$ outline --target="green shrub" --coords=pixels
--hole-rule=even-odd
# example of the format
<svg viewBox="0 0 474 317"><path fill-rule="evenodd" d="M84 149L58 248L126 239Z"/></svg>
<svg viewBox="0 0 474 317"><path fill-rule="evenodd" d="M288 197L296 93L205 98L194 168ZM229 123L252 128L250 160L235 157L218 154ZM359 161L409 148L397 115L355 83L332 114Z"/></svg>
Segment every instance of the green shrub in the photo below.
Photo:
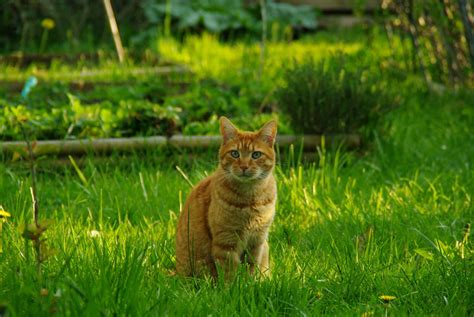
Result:
<svg viewBox="0 0 474 317"><path fill-rule="evenodd" d="M212 80L203 80L196 85L190 88L186 93L176 96L170 96L165 98L164 105L169 107L182 109L181 117L184 125L190 124L199 121L205 121L210 120L212 116L226 115L232 117L240 114L246 114L250 112L249 100L250 96L243 94L239 86L228 86Z"/></svg>
<svg viewBox="0 0 474 317"><path fill-rule="evenodd" d="M206 30L209 32L218 34L225 32L231 33L238 31L244 31L250 34L259 35L262 27L261 22L261 7L256 3L246 5L243 1L237 0L212 0L208 1L196 0L170 0L166 1L156 0L142 0L141 5L143 9L144 15L154 31L164 23L166 28L173 26L173 32L194 31L199 31ZM317 27L316 18L316 12L312 7L304 5L295 5L265 0L267 21L268 25L278 25L283 28L304 28L309 30L313 30ZM165 33L170 31L165 29ZM167 19L171 19L167 23Z"/></svg>
<svg viewBox="0 0 474 317"><path fill-rule="evenodd" d="M293 134L292 129L286 124L287 120L275 114L260 114L252 115L246 113L231 117L232 121L242 130L256 130L262 127L267 122L272 119L276 119L278 122L278 134L284 135ZM219 132L219 116L215 114L205 121L195 121L190 123L183 127L183 135L217 135Z"/></svg>
<svg viewBox="0 0 474 317"><path fill-rule="evenodd" d="M357 64L357 59L353 60L344 55L338 55L319 62L309 59L300 64L296 64L286 70L284 76L285 85L277 90L277 98L280 109L289 115L293 127L298 133L313 134L336 133L360 133L362 128L376 122L381 115L394 106L395 101L385 89L381 80Z"/></svg>
<svg viewBox="0 0 474 317"><path fill-rule="evenodd" d="M147 136L156 135L171 135L177 132L181 124L179 116L181 109L177 107L167 107L145 100L122 100L117 103L105 101L89 104L83 104L76 96L68 94L69 104L57 104L51 109L29 107L22 104L16 104L0 99L0 141L21 140L23 138L20 127L20 121L31 138L37 140L112 137Z"/></svg>

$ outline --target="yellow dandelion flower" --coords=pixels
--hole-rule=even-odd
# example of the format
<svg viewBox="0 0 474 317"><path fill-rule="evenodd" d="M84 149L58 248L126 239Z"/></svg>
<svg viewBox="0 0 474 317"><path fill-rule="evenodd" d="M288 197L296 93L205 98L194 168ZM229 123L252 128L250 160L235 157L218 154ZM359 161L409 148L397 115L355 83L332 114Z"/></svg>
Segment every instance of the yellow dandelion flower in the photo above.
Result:
<svg viewBox="0 0 474 317"><path fill-rule="evenodd" d="M1 220L6 221L6 218L11 217L11 214L4 210L3 209L0 205L0 222Z"/></svg>
<svg viewBox="0 0 474 317"><path fill-rule="evenodd" d="M2 206L0 204L0 254L3 253L3 247L1 235L2 235L2 231L3 223L7 221L5 220L9 217L11 217L11 214L4 210Z"/></svg>
<svg viewBox="0 0 474 317"><path fill-rule="evenodd" d="M382 295L378 297L380 298L379 299L383 301L385 303L389 303L397 298L395 296L387 295Z"/></svg>
<svg viewBox="0 0 474 317"><path fill-rule="evenodd" d="M42 20L41 25L42 27L49 30L54 28L55 26L55 21L53 19L47 18Z"/></svg>

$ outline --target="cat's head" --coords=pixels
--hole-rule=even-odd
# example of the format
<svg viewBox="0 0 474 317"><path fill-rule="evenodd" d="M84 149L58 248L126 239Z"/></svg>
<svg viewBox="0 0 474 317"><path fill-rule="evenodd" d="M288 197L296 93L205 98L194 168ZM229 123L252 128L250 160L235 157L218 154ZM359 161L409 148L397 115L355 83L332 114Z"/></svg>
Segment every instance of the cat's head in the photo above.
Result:
<svg viewBox="0 0 474 317"><path fill-rule="evenodd" d="M249 182L266 178L272 171L275 165L275 155L274 146L277 129L277 125L276 121L272 120L268 122L259 130L255 132L242 131L235 127L228 118L220 117L220 130L223 140L219 153L220 163L222 169L230 176L236 180L243 182Z"/></svg>

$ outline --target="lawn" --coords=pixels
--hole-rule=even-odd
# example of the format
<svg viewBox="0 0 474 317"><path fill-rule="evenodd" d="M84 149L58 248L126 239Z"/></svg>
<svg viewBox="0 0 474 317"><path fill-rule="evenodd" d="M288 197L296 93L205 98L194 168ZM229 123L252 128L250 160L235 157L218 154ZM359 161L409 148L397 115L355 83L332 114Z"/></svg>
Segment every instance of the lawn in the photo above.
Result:
<svg viewBox="0 0 474 317"><path fill-rule="evenodd" d="M45 259L38 268L32 243L22 236L22 228L32 221L29 169L25 161L14 162L5 154L0 164L0 203L12 216L3 223L2 242L4 251L0 255L0 316L5 311L11 316L36 315L134 315L334 315L472 315L474 311L474 257L467 227L473 220L474 166L474 93L469 90L435 92L425 87L418 78L400 76L389 79L387 88L399 96L399 105L378 121L375 127L364 134L366 141L361 149L352 152L323 146L302 156L298 148L281 148L276 171L278 186L277 215L270 234L272 276L267 279L253 279L242 273L229 283L174 277L174 233L180 207L191 188L187 178L194 184L213 171L217 163L215 150L191 152L174 150L160 150L125 154L115 153L108 157L89 156L58 161L38 157L38 194L41 221L49 220L48 229L43 233ZM263 72L268 78L262 81L253 62L258 60L254 44L223 45L208 36L193 37L181 44L171 40L157 44L162 55L193 69L193 87L198 87L206 77L231 86L240 85L244 89L231 102L239 101L248 108L241 116L253 116L251 99L264 97L280 77L280 68L293 54L302 58L310 52L330 55L331 35L321 38L307 38L281 47L270 44ZM334 41L349 54L355 54L367 44L358 36ZM202 130L217 134L217 127L212 119ZM281 125L292 131L284 115L280 115ZM13 104L14 98L5 94L4 98ZM217 56L200 49L211 48ZM385 54L381 42L379 59ZM238 109L232 109L235 118L239 118ZM233 68L229 71L221 66L230 64ZM21 70L12 70L10 74L21 74ZM258 120L247 125L254 128Z"/></svg>

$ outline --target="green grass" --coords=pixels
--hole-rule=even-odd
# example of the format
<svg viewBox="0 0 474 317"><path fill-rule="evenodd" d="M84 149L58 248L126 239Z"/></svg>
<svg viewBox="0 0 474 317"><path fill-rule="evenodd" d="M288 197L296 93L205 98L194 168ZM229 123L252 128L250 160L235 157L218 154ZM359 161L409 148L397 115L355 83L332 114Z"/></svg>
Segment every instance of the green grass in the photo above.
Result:
<svg viewBox="0 0 474 317"><path fill-rule="evenodd" d="M470 92L437 96L414 94L385 120L365 154L321 149L311 163L301 163L295 154L285 152L276 170L279 187L277 215L270 234L272 277L267 280L254 280L242 274L230 283L214 285L206 280L183 279L171 275L174 265L174 233L178 211L191 187L173 167L179 164L194 184L212 171L216 163L214 152L192 157L190 153L149 153L115 157L101 162L90 156L78 164L83 178L70 165L60 166L40 161L38 189L42 219L52 219L53 223L44 235L47 246L56 252L41 265L42 274L38 276L32 246L23 239L18 229L25 223L31 223L30 181L27 168L6 162L0 164L0 202L13 216L4 224L2 237L4 252L0 256L0 301L11 316L46 315L55 310L60 315L283 315L359 315L365 313L399 315L471 315L474 311L473 251L471 242L464 243L464 259L459 248L465 223L472 223L473 212L474 172L472 164L474 112L470 106L473 96ZM384 304L379 298L383 294L397 297L391 304ZM41 288L48 289L48 295L40 296ZM99 231L99 236L91 237L92 230Z"/></svg>
<svg viewBox="0 0 474 317"><path fill-rule="evenodd" d="M341 34L324 33L292 43L269 43L261 75L258 44L224 43L209 35L187 37L183 43L163 38L157 45L163 58L187 65L194 72L186 93L173 99L171 105L189 109L189 116L212 106L215 112L202 126L192 126L191 131L218 131L215 115L227 114L229 104L244 112L235 118L238 123L250 125L263 99L271 106L275 101L271 92L281 83L282 65L312 55L317 61L340 49L357 57L386 83L386 89L400 99L400 106L381 119L375 129L369 132L363 148L355 152L322 148L302 159L298 149L281 149L276 172L279 190L277 214L270 234L272 277L266 280L255 280L242 273L227 284L173 276L175 227L180 207L190 190L189 184L176 169L177 164L194 184L213 171L217 163L216 152L195 153L167 151L113 155L109 158L91 156L76 160L78 167L38 158L38 193L41 219L53 221L42 237L52 254L42 263L39 275L32 243L22 238L22 226L32 222L29 168L25 162L11 162L11 157L0 158L0 204L13 216L3 223L3 251L0 255L0 316L7 310L8 316L49 315L54 312L61 316L130 315L136 316L157 315L363 315L474 315L473 242L463 240L464 226L473 220L474 158L474 93L470 91L448 92L437 95L423 87L420 82L390 68L388 47L378 34L372 48L362 33ZM82 98L121 101L124 97L142 99L145 93L138 88L147 79L137 77L137 91L125 92L118 88L96 89ZM56 64L45 70L45 81L69 81L82 67ZM104 61L94 69L112 69L113 74L99 80L131 79L128 66L123 68L112 62ZM35 65L26 70L0 65L5 80L22 79L36 72ZM67 88L59 86L44 102L62 98ZM381 294L395 296L395 300L386 305L380 298ZM227 104L221 97L236 89L239 93L232 93ZM214 80L217 87L223 86L225 94L215 93ZM284 116L280 116L282 128L289 125ZM4 99L15 102L14 97L4 92ZM202 89L210 79L211 90Z"/></svg>

